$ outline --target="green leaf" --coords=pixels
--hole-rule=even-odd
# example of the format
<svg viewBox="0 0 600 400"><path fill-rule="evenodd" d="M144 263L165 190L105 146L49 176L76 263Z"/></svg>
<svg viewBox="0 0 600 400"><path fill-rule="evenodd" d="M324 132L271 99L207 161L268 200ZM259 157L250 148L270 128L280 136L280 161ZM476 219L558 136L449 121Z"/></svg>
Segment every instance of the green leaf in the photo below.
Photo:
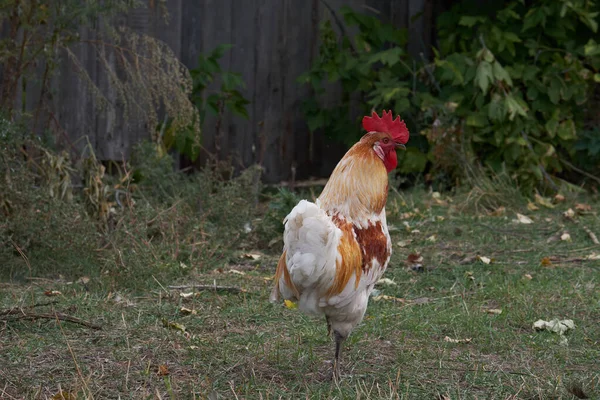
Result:
<svg viewBox="0 0 600 400"><path fill-rule="evenodd" d="M476 24L479 23L484 23L486 22L486 18L481 16L462 16L459 21L459 25L463 26L472 27Z"/></svg>
<svg viewBox="0 0 600 400"><path fill-rule="evenodd" d="M487 93L489 86L493 79L493 74L492 65L486 61L482 61L477 68L475 82L480 88L484 94Z"/></svg>
<svg viewBox="0 0 600 400"><path fill-rule="evenodd" d="M523 80L526 81L530 81L534 79L540 70L539 68L535 66L529 65L524 68L523 73Z"/></svg>
<svg viewBox="0 0 600 400"><path fill-rule="evenodd" d="M557 129L557 134L561 139L566 140L571 140L576 138L576 132L575 125L572 119L568 119L560 123Z"/></svg>
<svg viewBox="0 0 600 400"><path fill-rule="evenodd" d="M593 78L595 82L600 83L600 73L595 73L597 74L594 74Z"/></svg>
<svg viewBox="0 0 600 400"><path fill-rule="evenodd" d="M559 79L555 77L551 80L550 85L548 89L548 95L552 103L557 104L559 103L561 95L561 83Z"/></svg>
<svg viewBox="0 0 600 400"><path fill-rule="evenodd" d="M597 44L595 40L591 39L589 39L589 40L584 47L584 54L589 57L599 55L600 53L600 45Z"/></svg>
<svg viewBox="0 0 600 400"><path fill-rule="evenodd" d="M391 66L397 64L400 60L404 52L401 47L395 47L390 49L378 52L373 54L369 59L370 63L380 62L386 65Z"/></svg>
<svg viewBox="0 0 600 400"><path fill-rule="evenodd" d="M545 26L546 20L546 14L542 8L532 8L525 14L524 21L522 31L524 32L532 28L536 27L540 25Z"/></svg>
<svg viewBox="0 0 600 400"><path fill-rule="evenodd" d="M595 13L584 13L580 14L580 20L586 25L595 33L598 31L598 24L596 20L595 19L599 13L597 12L593 12Z"/></svg>
<svg viewBox="0 0 600 400"><path fill-rule="evenodd" d="M516 43L521 43L522 41L518 36L518 35L512 32L504 32L504 39L509 42Z"/></svg>
<svg viewBox="0 0 600 400"><path fill-rule="evenodd" d="M448 60L436 60L435 62L442 72L441 80L448 81L452 81L452 85L461 85L466 81L461 71L456 64Z"/></svg>
<svg viewBox="0 0 600 400"><path fill-rule="evenodd" d="M221 59L224 54L227 50L231 49L234 46L231 44L220 44L210 53L209 58L216 60Z"/></svg>
<svg viewBox="0 0 600 400"><path fill-rule="evenodd" d="M539 93L537 88L533 86L529 86L527 90L527 97L529 100L533 100L537 99Z"/></svg>
<svg viewBox="0 0 600 400"><path fill-rule="evenodd" d="M487 118L486 116L479 113L474 113L476 114L471 114L467 117L466 122L467 126L478 127L485 127L489 123Z"/></svg>
<svg viewBox="0 0 600 400"><path fill-rule="evenodd" d="M558 127L559 124L560 110L556 108L551 118L546 122L545 127L546 130L551 138L553 138L556 134Z"/></svg>
<svg viewBox="0 0 600 400"><path fill-rule="evenodd" d="M315 132L318 129L324 126L326 121L324 113L321 111L316 114L308 115L307 116L307 123L308 127L311 132Z"/></svg>
<svg viewBox="0 0 600 400"><path fill-rule="evenodd" d="M506 116L506 109L503 104L501 96L497 94L492 96L492 100L488 107L488 117L493 121L499 121L503 120Z"/></svg>
<svg viewBox="0 0 600 400"><path fill-rule="evenodd" d="M527 109L525 104L525 106L515 99L513 95L510 94L505 97L505 105L509 115L509 120L513 120L518 115L523 117L527 117Z"/></svg>
<svg viewBox="0 0 600 400"><path fill-rule="evenodd" d="M419 173L424 171L428 161L426 154L414 147L408 147L406 151L399 153L399 166L398 168L400 172L405 174L412 173Z"/></svg>
<svg viewBox="0 0 600 400"><path fill-rule="evenodd" d="M493 71L494 77L498 80L506 82L511 88L513 84L511 77L510 76L505 69L501 66L499 62L495 61L493 64Z"/></svg>

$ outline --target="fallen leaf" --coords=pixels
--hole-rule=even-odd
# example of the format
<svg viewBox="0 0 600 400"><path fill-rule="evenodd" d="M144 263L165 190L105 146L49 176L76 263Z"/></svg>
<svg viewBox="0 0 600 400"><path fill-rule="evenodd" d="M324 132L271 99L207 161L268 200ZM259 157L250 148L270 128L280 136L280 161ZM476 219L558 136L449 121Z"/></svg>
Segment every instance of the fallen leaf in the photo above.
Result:
<svg viewBox="0 0 600 400"><path fill-rule="evenodd" d="M52 400L76 400L77 398L78 397L74 394L62 390L60 391L50 398Z"/></svg>
<svg viewBox="0 0 600 400"><path fill-rule="evenodd" d="M568 210L563 213L563 216L569 219L572 219L575 215L575 211L574 213L573 209L569 208Z"/></svg>
<svg viewBox="0 0 600 400"><path fill-rule="evenodd" d="M49 297L62 295L62 293L60 291L56 290L49 290L44 292L44 295L49 296Z"/></svg>
<svg viewBox="0 0 600 400"><path fill-rule="evenodd" d="M169 375L169 371L167 366L163 364L162 364L158 366L157 375L161 376L165 376Z"/></svg>
<svg viewBox="0 0 600 400"><path fill-rule="evenodd" d="M175 322L163 320L163 325L168 328L183 332L186 332L186 327L182 324Z"/></svg>
<svg viewBox="0 0 600 400"><path fill-rule="evenodd" d="M180 268L185 269L189 268L186 264L180 261Z"/></svg>
<svg viewBox="0 0 600 400"><path fill-rule="evenodd" d="M527 207L527 209L531 211L535 211L539 210L539 206L538 208L534 203L530 202L528 202Z"/></svg>
<svg viewBox="0 0 600 400"><path fill-rule="evenodd" d="M410 232L412 234L419 234L422 232L418 229L415 229Z"/></svg>
<svg viewBox="0 0 600 400"><path fill-rule="evenodd" d="M450 343L463 344L467 343L471 343L472 339L473 338L459 339L455 339L448 337L450 336L445 336L444 341Z"/></svg>
<svg viewBox="0 0 600 400"><path fill-rule="evenodd" d="M388 278L382 278L375 284L380 285L393 286L398 285L394 281Z"/></svg>
<svg viewBox="0 0 600 400"><path fill-rule="evenodd" d="M413 217L416 215L412 212L405 212L400 214L400 219L408 219Z"/></svg>
<svg viewBox="0 0 600 400"><path fill-rule="evenodd" d="M568 242L572 241L570 234L567 232L566 232L561 235L561 240L564 241L570 241Z"/></svg>
<svg viewBox="0 0 600 400"><path fill-rule="evenodd" d="M535 202L540 205L547 208L554 208L554 206L551 201L550 199L543 197L540 195L536 193L535 196Z"/></svg>
<svg viewBox="0 0 600 400"><path fill-rule="evenodd" d="M556 203L560 203L565 201L565 197L564 196L560 194L556 194L554 197L554 202Z"/></svg>
<svg viewBox="0 0 600 400"><path fill-rule="evenodd" d="M280 237L277 237L275 238L270 241L269 240L268 246L269 248L273 246L278 243L281 239Z"/></svg>
<svg viewBox="0 0 600 400"><path fill-rule="evenodd" d="M585 257L583 257L587 260L600 260L600 254L592 253L591 254Z"/></svg>
<svg viewBox="0 0 600 400"><path fill-rule="evenodd" d="M495 216L500 216L504 215L506 210L504 206L501 206L499 207L490 213L490 215Z"/></svg>
<svg viewBox="0 0 600 400"><path fill-rule="evenodd" d="M575 210L580 213L583 213L588 212L592 210L592 208L590 205L582 203L579 203L575 204Z"/></svg>
<svg viewBox="0 0 600 400"><path fill-rule="evenodd" d="M485 264L489 265L492 261L490 258L483 256L477 256L478 260Z"/></svg>
<svg viewBox="0 0 600 400"><path fill-rule="evenodd" d="M436 192L432 192L432 198L436 199L440 199L441 198L441 194L439 192L435 191Z"/></svg>
<svg viewBox="0 0 600 400"><path fill-rule="evenodd" d="M532 275L528 274L524 274L524 275L523 277L528 280L532 280Z"/></svg>
<svg viewBox="0 0 600 400"><path fill-rule="evenodd" d="M412 243L412 240L410 239L406 239L408 240L404 240L397 242L397 246L402 247L406 247Z"/></svg>
<svg viewBox="0 0 600 400"><path fill-rule="evenodd" d="M533 222L534 221L530 218L522 214L518 213L516 214L517 218L518 219L512 221L515 222L523 224L532 224Z"/></svg>
<svg viewBox="0 0 600 400"><path fill-rule="evenodd" d="M240 275L244 275L246 274L245 272L234 269L231 269L227 272Z"/></svg>
<svg viewBox="0 0 600 400"><path fill-rule="evenodd" d="M469 256L466 256L460 261L459 262L460 265L470 264L477 260L477 256L471 255L467 255Z"/></svg>
<svg viewBox="0 0 600 400"><path fill-rule="evenodd" d="M294 309L298 308L298 304L290 300L285 299L284 302L285 307L289 309Z"/></svg>
<svg viewBox="0 0 600 400"><path fill-rule="evenodd" d="M197 311L194 309L190 309L185 307L181 307L180 309L180 313L186 315L193 315L197 314Z"/></svg>
<svg viewBox="0 0 600 400"><path fill-rule="evenodd" d="M426 240L430 242L435 242L436 240L436 235L432 235L430 236L426 239Z"/></svg>
<svg viewBox="0 0 600 400"><path fill-rule="evenodd" d="M189 346L189 349L194 350L200 349L198 348L200 347L193 345Z"/></svg>
<svg viewBox="0 0 600 400"><path fill-rule="evenodd" d="M395 302L405 303L405 299L391 296L387 295L380 295L372 298L375 301L387 300Z"/></svg>
<svg viewBox="0 0 600 400"><path fill-rule="evenodd" d="M545 257L541 259L540 264L543 266L551 266L552 264L552 262L550 258L549 257Z"/></svg>
<svg viewBox="0 0 600 400"><path fill-rule="evenodd" d="M252 253L246 253L241 255L241 258L245 258L248 259L255 260L255 261L260 259L261 257L261 255L260 254Z"/></svg>
<svg viewBox="0 0 600 400"><path fill-rule="evenodd" d="M436 216L436 220L442 222L440 221L444 221L445 219L445 217L441 216Z"/></svg>
<svg viewBox="0 0 600 400"><path fill-rule="evenodd" d="M86 276L81 276L76 282L84 285L88 283L90 280L90 278Z"/></svg>
<svg viewBox="0 0 600 400"><path fill-rule="evenodd" d="M492 308L484 310L489 314L499 315L503 312L502 311L501 309Z"/></svg>
<svg viewBox="0 0 600 400"><path fill-rule="evenodd" d="M557 333L560 335L564 335L567 331L575 329L575 325L573 320L567 319L564 320L554 319L550 321L541 320L541 319L533 323L533 330L547 330L551 332Z"/></svg>
<svg viewBox="0 0 600 400"><path fill-rule="evenodd" d="M190 292L186 293L181 292L179 295L180 297L185 298L189 298L193 296L194 296L194 292Z"/></svg>

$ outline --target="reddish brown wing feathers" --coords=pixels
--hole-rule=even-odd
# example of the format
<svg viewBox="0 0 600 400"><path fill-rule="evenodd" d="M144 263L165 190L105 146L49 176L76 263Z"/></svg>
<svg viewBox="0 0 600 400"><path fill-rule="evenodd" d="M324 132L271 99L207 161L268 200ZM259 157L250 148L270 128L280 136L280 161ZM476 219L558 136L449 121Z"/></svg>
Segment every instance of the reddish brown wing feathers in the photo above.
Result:
<svg viewBox="0 0 600 400"><path fill-rule="evenodd" d="M390 255L387 238L383 232L381 222L379 221L365 229L359 229L355 227L356 240L361 248L363 258L362 267L362 271L366 273L371 268L373 258L377 260L380 266L384 265Z"/></svg>
<svg viewBox="0 0 600 400"><path fill-rule="evenodd" d="M331 218L335 224L343 232L338 251L341 256L341 261L336 262L336 274L332 285L326 294L328 296L336 295L342 292L349 282L353 274L356 276L355 284L355 288L358 287L362 274L369 272L373 259L377 260L382 267L391 254L388 248L387 238L383 232L381 222L377 222L364 229L359 228L335 215Z"/></svg>

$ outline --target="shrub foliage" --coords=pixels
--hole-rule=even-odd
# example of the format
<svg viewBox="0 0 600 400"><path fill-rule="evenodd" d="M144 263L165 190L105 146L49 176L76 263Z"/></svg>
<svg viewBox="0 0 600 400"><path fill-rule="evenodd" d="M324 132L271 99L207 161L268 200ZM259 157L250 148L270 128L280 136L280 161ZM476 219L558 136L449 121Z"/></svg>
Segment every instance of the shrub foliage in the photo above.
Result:
<svg viewBox="0 0 600 400"><path fill-rule="evenodd" d="M412 132L421 132L427 143L414 135L399 172L422 172L427 170L455 180L465 179L465 165L480 165L493 172L507 171L526 191L535 188L555 188L565 169L577 168L579 157L589 144L595 150L598 142L589 123L597 113L592 99L600 81L600 45L597 40L600 7L592 1L579 0L569 1L536 0L526 5L522 0L490 3L487 7L475 7L466 0L439 17L437 27L439 47L435 49L433 63L412 59L405 52L406 32L344 7L342 15L346 24L358 26L358 33L353 37L347 36L343 27L337 35L330 21L322 23L320 54L312 69L300 79L313 87L317 96L304 104L310 130L324 129L337 139L353 141L359 136L348 136L348 132L359 132L358 121L349 117L384 108L391 109L405 118ZM323 97L332 81L341 83L342 101L333 107L325 107ZM585 152L585 167L597 170L600 160L597 150ZM418 149L428 151L427 157L420 155Z"/></svg>

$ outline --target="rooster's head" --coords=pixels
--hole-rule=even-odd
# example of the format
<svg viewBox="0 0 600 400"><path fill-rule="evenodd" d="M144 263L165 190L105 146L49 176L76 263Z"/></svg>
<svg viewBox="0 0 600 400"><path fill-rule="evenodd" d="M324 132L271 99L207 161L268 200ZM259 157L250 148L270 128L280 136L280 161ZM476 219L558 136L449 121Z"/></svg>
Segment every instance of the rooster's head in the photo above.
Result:
<svg viewBox="0 0 600 400"><path fill-rule="evenodd" d="M363 127L368 133L361 138L361 142L367 142L372 146L373 150L383 162L388 172L396 168L397 164L396 148L405 149L405 145L409 138L409 132L404 122L398 116L392 120L392 112L383 110L383 117L379 117L377 113L373 112L371 117L365 116L363 119Z"/></svg>

